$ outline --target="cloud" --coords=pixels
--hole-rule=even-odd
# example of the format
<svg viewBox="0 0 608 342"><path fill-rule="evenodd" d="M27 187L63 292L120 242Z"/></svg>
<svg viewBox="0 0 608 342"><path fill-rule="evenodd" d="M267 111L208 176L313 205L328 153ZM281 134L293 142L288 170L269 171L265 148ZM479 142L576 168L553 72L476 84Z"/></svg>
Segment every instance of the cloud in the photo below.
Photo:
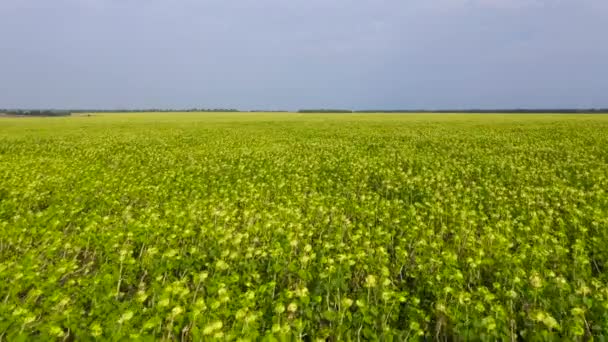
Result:
<svg viewBox="0 0 608 342"><path fill-rule="evenodd" d="M443 11L448 10L460 10L464 9L471 10L520 10L540 8L547 8L555 6L561 6L568 3L576 3L578 7L586 6L585 2L589 4L596 4L605 3L605 0L429 0L423 2L423 6L428 9L433 9Z"/></svg>
<svg viewBox="0 0 608 342"><path fill-rule="evenodd" d="M480 7L484 7L500 9L517 9L537 7L541 7L546 6L551 3L551 1L543 0L472 0L471 3L476 6Z"/></svg>
<svg viewBox="0 0 608 342"><path fill-rule="evenodd" d="M582 100L605 106L608 83L599 73L608 57L604 24L608 4L606 0L242 0L235 1L214 0L0 0L0 40L8 53L0 54L0 106L151 107L225 106L232 107L352 107L410 107L539 106L565 106ZM573 81L586 86L566 91Z"/></svg>

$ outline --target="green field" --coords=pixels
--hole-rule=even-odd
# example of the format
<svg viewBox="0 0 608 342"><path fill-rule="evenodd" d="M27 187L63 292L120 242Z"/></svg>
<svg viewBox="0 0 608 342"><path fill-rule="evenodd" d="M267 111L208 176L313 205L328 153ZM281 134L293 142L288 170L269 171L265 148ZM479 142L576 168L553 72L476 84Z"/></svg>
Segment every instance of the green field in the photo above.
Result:
<svg viewBox="0 0 608 342"><path fill-rule="evenodd" d="M541 115L387 114L346 115L342 114L148 113L144 114L95 114L90 117L34 118L0 118L0 340L89 340L162 339L185 340L402 340L434 339L479 340L569 340L608 337L608 115Z"/></svg>

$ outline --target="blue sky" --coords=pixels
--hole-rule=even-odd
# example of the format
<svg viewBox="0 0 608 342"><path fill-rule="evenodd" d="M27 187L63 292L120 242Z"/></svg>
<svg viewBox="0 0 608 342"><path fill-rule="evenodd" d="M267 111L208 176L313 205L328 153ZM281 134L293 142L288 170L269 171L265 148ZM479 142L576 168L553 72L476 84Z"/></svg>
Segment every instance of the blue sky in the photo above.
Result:
<svg viewBox="0 0 608 342"><path fill-rule="evenodd" d="M608 0L194 0L1 0L0 9L0 107L55 108L150 108L225 107L247 109L350 108L458 109L475 108L608 107Z"/></svg>

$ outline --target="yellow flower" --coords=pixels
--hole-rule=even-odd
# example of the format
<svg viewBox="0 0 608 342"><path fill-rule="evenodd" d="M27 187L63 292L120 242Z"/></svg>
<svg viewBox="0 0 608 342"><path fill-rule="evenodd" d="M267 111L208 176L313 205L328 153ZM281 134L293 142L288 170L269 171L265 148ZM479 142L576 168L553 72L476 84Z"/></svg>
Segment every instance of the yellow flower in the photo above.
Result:
<svg viewBox="0 0 608 342"><path fill-rule="evenodd" d="M580 308L576 307L572 309L571 312L574 316L580 316L584 315L584 310Z"/></svg>
<svg viewBox="0 0 608 342"><path fill-rule="evenodd" d="M245 322L246 324L250 324L253 323L257 319L257 315L256 315L252 313L245 317Z"/></svg>
<svg viewBox="0 0 608 342"><path fill-rule="evenodd" d="M535 274L530 277L530 283L534 288L538 288L542 287L542 279L536 274Z"/></svg>
<svg viewBox="0 0 608 342"><path fill-rule="evenodd" d="M145 291L141 290L140 289L137 293L137 298L136 300L141 303L145 301L146 300L148 296Z"/></svg>
<svg viewBox="0 0 608 342"><path fill-rule="evenodd" d="M342 307L346 309L350 307L352 305L354 301L351 299L346 297L342 299L341 302Z"/></svg>
<svg viewBox="0 0 608 342"><path fill-rule="evenodd" d="M179 306L177 306L172 309L172 316L174 316L174 317L179 315L184 312L183 308Z"/></svg>
<svg viewBox="0 0 608 342"><path fill-rule="evenodd" d="M365 280L365 286L369 288L377 286L376 285L376 277L373 275L368 275Z"/></svg>
<svg viewBox="0 0 608 342"><path fill-rule="evenodd" d="M57 326L54 326L50 328L50 334L55 336L58 337L63 337L65 333L64 332L61 328Z"/></svg>
<svg viewBox="0 0 608 342"><path fill-rule="evenodd" d="M219 330L223 327L223 325L222 321L214 321L205 326L202 332L205 335L209 335Z"/></svg>
<svg viewBox="0 0 608 342"><path fill-rule="evenodd" d="M93 323L90 328L91 334L92 336L96 337L101 336L102 332L102 329L99 323Z"/></svg>
<svg viewBox="0 0 608 342"><path fill-rule="evenodd" d="M229 265L224 261L222 260L218 260L216 263L216 268L219 270L225 270L229 269Z"/></svg>
<svg viewBox="0 0 608 342"><path fill-rule="evenodd" d="M124 313L123 314L118 321L119 324L123 324L125 322L129 321L133 316L134 315L132 311L128 311Z"/></svg>
<svg viewBox="0 0 608 342"><path fill-rule="evenodd" d="M239 320L243 318L246 314L247 313L247 309L240 309L236 312L235 317L238 321Z"/></svg>
<svg viewBox="0 0 608 342"><path fill-rule="evenodd" d="M297 297L304 297L308 295L308 289L305 287L301 287L303 288L296 288L295 293Z"/></svg>

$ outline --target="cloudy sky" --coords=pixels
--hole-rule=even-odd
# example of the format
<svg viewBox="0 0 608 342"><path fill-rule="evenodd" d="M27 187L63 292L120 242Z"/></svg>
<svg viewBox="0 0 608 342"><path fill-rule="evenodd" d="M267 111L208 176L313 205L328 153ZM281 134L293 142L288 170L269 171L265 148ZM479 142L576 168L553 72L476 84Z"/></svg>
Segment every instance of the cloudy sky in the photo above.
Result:
<svg viewBox="0 0 608 342"><path fill-rule="evenodd" d="M0 107L55 108L150 108L225 107L247 109L349 108L417 108L608 107L608 0L84 0L0 0Z"/></svg>

